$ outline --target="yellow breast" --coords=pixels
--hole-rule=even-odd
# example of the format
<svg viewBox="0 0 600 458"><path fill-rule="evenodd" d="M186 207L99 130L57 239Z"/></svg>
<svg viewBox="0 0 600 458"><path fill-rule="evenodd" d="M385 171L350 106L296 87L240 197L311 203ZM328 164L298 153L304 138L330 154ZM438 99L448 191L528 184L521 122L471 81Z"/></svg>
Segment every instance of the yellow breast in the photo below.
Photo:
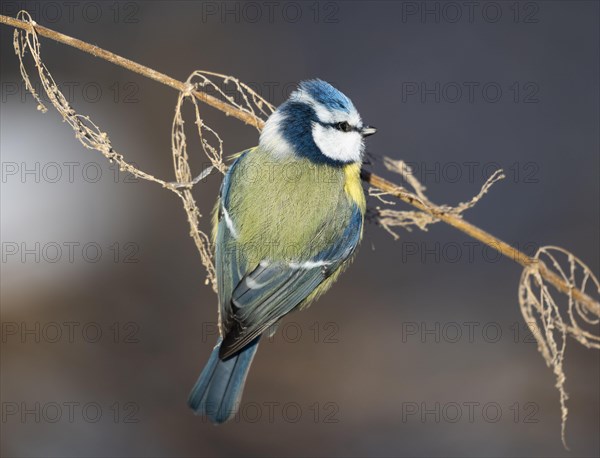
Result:
<svg viewBox="0 0 600 458"><path fill-rule="evenodd" d="M344 170L345 180L344 189L349 198L357 205L362 213L364 213L366 209L366 202L365 197L361 183L360 174L361 167L360 164L355 163L344 166Z"/></svg>

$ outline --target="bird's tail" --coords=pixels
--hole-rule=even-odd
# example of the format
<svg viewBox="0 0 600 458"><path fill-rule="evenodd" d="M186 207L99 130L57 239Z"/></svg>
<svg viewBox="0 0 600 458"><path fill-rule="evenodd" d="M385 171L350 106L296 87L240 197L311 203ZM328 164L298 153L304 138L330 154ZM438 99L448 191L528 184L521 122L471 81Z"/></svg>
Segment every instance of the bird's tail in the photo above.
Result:
<svg viewBox="0 0 600 458"><path fill-rule="evenodd" d="M199 377L188 398L188 404L197 415L205 415L214 423L219 424L225 422L235 415L238 409L247 375L258 346L258 337L239 352L225 360L219 360L219 351L222 340L218 341L205 367Z"/></svg>

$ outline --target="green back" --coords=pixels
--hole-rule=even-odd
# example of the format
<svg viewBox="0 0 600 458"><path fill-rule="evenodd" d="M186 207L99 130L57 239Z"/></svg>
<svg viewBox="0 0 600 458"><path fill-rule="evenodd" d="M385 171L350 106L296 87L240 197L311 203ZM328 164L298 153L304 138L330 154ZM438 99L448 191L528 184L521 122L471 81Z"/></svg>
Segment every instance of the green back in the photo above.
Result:
<svg viewBox="0 0 600 458"><path fill-rule="evenodd" d="M342 169L325 165L315 165L307 159L294 158L277 160L267 153L256 148L241 157L230 179L230 183L236 183L229 190L227 206L238 235L236 245L243 250L249 266L257 263L264 259L290 261L310 258L327 247L341 234L348 223L352 209L352 204L344 191L345 176Z"/></svg>

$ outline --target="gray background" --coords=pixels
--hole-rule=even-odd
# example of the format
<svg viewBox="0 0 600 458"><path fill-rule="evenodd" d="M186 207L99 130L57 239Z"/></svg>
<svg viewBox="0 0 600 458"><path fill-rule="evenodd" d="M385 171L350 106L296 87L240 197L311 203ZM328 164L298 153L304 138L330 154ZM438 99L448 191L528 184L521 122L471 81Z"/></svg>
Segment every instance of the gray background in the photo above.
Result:
<svg viewBox="0 0 600 458"><path fill-rule="evenodd" d="M2 354L2 456L599 456L599 354L569 339L565 364L570 415L566 430L571 454L561 448L558 392L553 375L527 335L516 297L521 267L475 245L469 257L469 238L442 223L423 231L402 232L399 242L370 224L354 264L331 291L306 312L291 315L271 343L263 342L247 382L240 419L218 428L192 415L184 402L215 341L216 299L208 287L178 198L154 183L126 183L98 153L84 149L53 110L42 116L22 87L12 46L12 29L0 27L2 61L1 150L3 168L17 166L17 173L2 179ZM43 8L40 3L5 1L1 13L12 15L25 4L39 23L120 54L182 80L198 68L234 75L253 85L278 105L297 81L315 76L331 81L351 97L366 121L380 129L368 142L368 151L415 163L433 201L453 204L475 195L495 162L509 173L465 218L531 254L539 246L556 243L578 255L597 274L599 270L598 2L562 1L477 3L472 17L461 2L462 17L442 2L427 2L426 7L441 14L421 16L423 2L282 2L226 5L213 2L78 2ZM176 94L173 90L59 44L42 39L42 55L57 81L72 84L72 104L108 132L117 150L146 170L171 180L170 131ZM257 132L206 107L206 120L222 134L228 154L256 144ZM218 185L217 175L195 191L204 213L209 214ZM439 104L431 94L406 95L411 82L433 87L440 82ZM92 243L103 248L98 263L82 255L81 246ZM465 91L455 102L453 88L478 83L471 101ZM7 254L7 246L37 250L40 257ZM496 103L480 91L485 84L503 89ZM54 243L64 247L58 262L50 262ZM77 242L72 263L64 246ZM375 160L370 168L385 175L381 161ZM39 180L22 170L39 168ZM98 342L91 342L97 328L103 332ZM439 327L438 339L424 331ZM70 419L65 403L76 403ZM72 181L66 163L75 163ZM63 176L55 182L56 163ZM455 163L463 175L454 179ZM192 140L189 153L199 155ZM66 330L74 321L73 339ZM103 416L93 422L98 406Z"/></svg>

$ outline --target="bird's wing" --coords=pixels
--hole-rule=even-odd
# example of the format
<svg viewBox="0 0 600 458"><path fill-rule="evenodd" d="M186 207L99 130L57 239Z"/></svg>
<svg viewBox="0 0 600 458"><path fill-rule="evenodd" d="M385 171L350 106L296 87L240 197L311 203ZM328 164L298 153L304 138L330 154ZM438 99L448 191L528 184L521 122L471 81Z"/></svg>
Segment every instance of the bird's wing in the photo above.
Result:
<svg viewBox="0 0 600 458"><path fill-rule="evenodd" d="M351 255L359 242L362 230L362 215L358 207L353 206L352 214L344 233L329 247L310 259L291 262L263 260L252 270L240 277L240 264L231 250L227 258L229 265L225 264L218 266L222 273L228 275L227 281L239 280L231 293L229 301L222 310L227 312L228 317L222 316L226 329L219 356L224 359L234 354L246 346L256 337L301 303Z"/></svg>
<svg viewBox="0 0 600 458"><path fill-rule="evenodd" d="M244 155L252 150L246 150L240 154L232 164L224 177L220 190L217 212L218 218L215 245L215 268L217 279L217 287L220 304L220 313L223 327L227 330L230 313L230 300L233 289L248 271L247 263L237 245L235 228L226 210L229 206L229 193L231 176Z"/></svg>

